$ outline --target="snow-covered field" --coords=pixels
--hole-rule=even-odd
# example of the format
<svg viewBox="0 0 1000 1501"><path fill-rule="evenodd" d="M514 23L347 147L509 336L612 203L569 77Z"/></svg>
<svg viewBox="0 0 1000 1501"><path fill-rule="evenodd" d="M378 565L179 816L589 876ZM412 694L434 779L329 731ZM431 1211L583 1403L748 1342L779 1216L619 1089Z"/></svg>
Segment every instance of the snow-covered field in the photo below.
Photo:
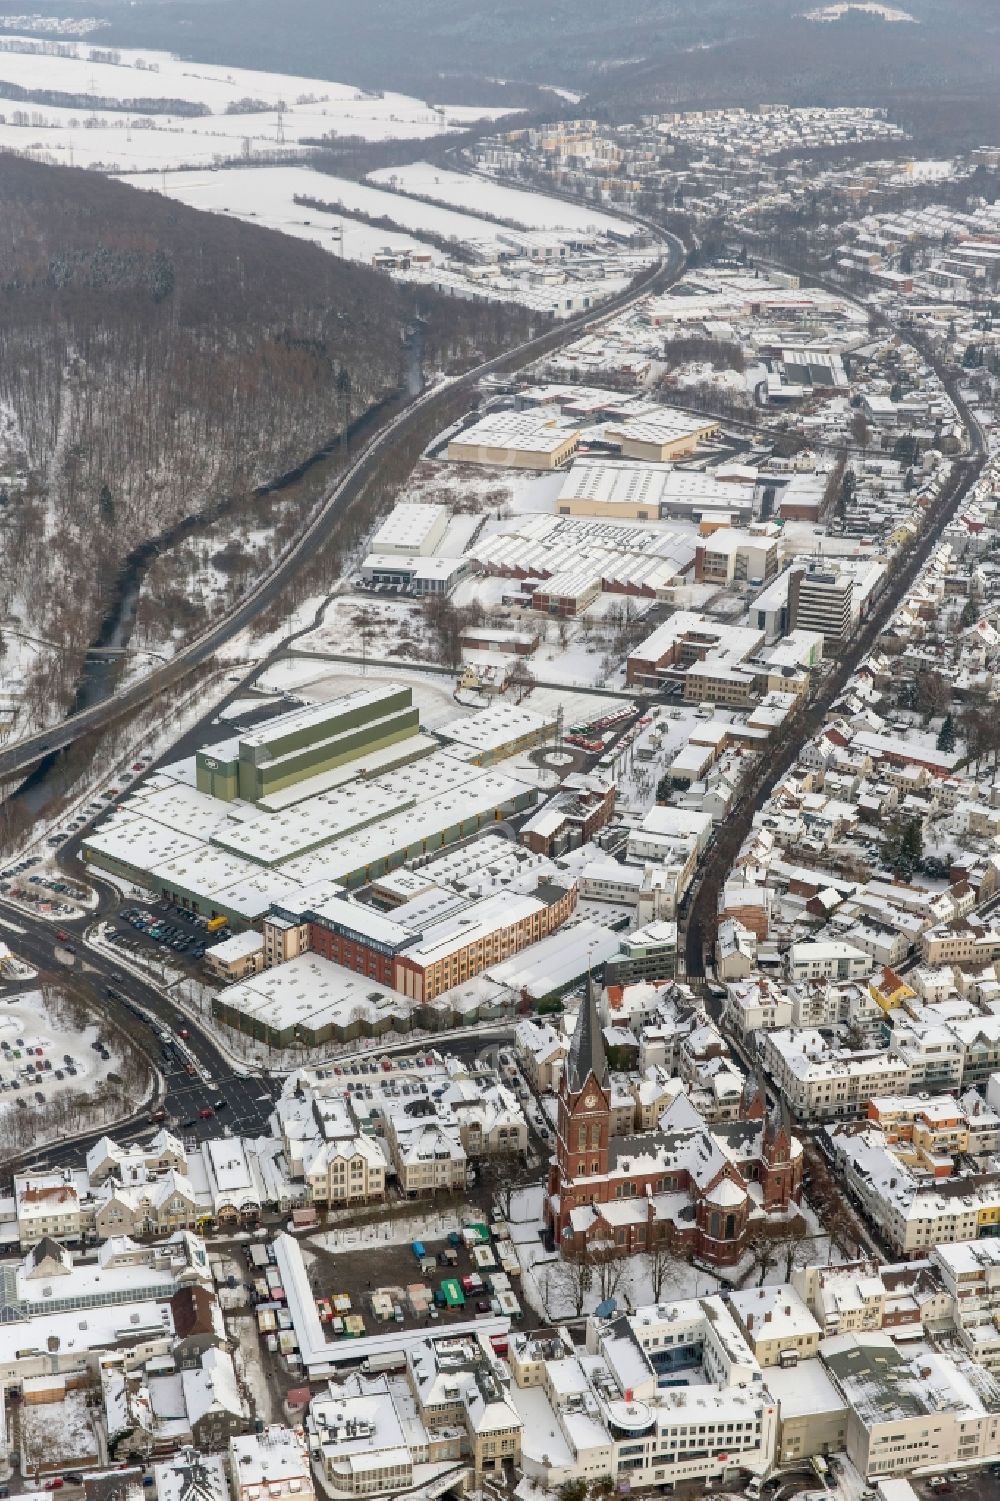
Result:
<svg viewBox="0 0 1000 1501"><path fill-rule="evenodd" d="M319 244L331 253L368 263L381 250L426 252L439 266L447 259L445 253L420 238L424 232L460 244L478 242L493 245L503 228L483 219L343 178L330 176L302 165L256 165L249 167L215 167L204 170L122 174L122 180L136 187L159 191L194 208L230 214ZM393 231L372 227L349 217L352 210L374 218L388 217L406 230ZM348 218L296 203L296 197L343 205ZM445 178L467 183L472 194L482 186L477 179L447 173ZM539 199L543 212L547 206L554 220L563 206L556 201ZM211 161L210 141L204 138L205 160ZM500 210L482 201L479 206L497 214ZM152 150L158 150L157 142L144 142ZM578 211L570 206L568 214L571 219ZM110 133L121 138L121 129Z"/></svg>
<svg viewBox="0 0 1000 1501"><path fill-rule="evenodd" d="M226 213L315 242L331 253L366 262L388 245L394 250L429 252L435 261L443 261L443 255L417 237L421 229L460 240L495 238L495 226L399 197L344 179L336 178L299 166L264 166L247 169L235 168L208 171L126 176L122 179L134 186L159 191L194 208ZM314 210L295 202L296 195L331 203L337 202L375 217L387 216L413 229L414 235L370 227L356 220Z"/></svg>
<svg viewBox="0 0 1000 1501"><path fill-rule="evenodd" d="M321 79L184 61L167 53L95 47L84 41L41 39L0 33L0 79L38 97L0 103L0 146L42 161L103 171L206 211L231 214L315 243L332 254L370 264L377 252L423 253L420 264L402 273L423 281L432 276L466 295L468 287L458 272L442 266L448 256L420 239L426 233L454 242L495 244L504 227L477 216L477 211L532 229L632 233L626 223L602 211L496 185L420 162L387 176L415 193L440 200L440 207L369 183L330 177L301 164L328 142L351 140L433 139L507 112L498 108L430 105L416 98ZM296 195L344 205L344 209L400 223L398 234L296 204ZM597 299L618 290L637 265L634 253L618 266L587 271ZM501 300L523 300L517 280L497 276L492 293ZM546 295L527 287L529 304L549 306Z"/></svg>
<svg viewBox="0 0 1000 1501"><path fill-rule="evenodd" d="M853 12L876 17L890 23L915 23L915 17L898 7L875 3L871 0L838 0L838 2L804 13L804 19L816 22L832 22L843 18Z"/></svg>
<svg viewBox="0 0 1000 1501"><path fill-rule="evenodd" d="M46 33L54 36L67 37L84 37L109 25L108 21L90 17L65 17L41 15L36 13L6 15L0 18L0 32L22 32L29 30L35 33Z"/></svg>
<svg viewBox="0 0 1000 1501"><path fill-rule="evenodd" d="M0 144L67 163L126 171L204 163L281 150L315 138L352 136L370 140L428 138L460 129L472 121L493 118L502 111L487 108L434 106L405 95L364 91L352 85L319 79L183 61L166 53L114 49L115 62L94 60L110 54L81 42L45 42L18 36L0 36L0 78L26 89L120 101L182 100L210 111L201 115L151 113L141 107L119 110L77 109L37 103L6 104L0 119Z"/></svg>
<svg viewBox="0 0 1000 1501"><path fill-rule="evenodd" d="M484 212L533 230L574 230L580 232L591 230L632 234L635 230L623 221L588 205L571 203L522 190L499 185L483 178L447 171L426 162L381 169L369 175L371 181L388 183L403 191L428 197L466 210L471 213Z"/></svg>

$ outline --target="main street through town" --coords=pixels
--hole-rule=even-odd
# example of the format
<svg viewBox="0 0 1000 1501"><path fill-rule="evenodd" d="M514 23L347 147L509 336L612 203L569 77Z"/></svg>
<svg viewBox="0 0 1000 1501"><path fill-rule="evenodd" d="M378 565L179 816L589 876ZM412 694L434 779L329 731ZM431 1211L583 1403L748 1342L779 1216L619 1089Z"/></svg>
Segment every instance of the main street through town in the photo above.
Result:
<svg viewBox="0 0 1000 1501"><path fill-rule="evenodd" d="M989 452L981 425L960 395L955 372L922 350L948 392L965 426L967 452L955 461L951 477L928 513L923 527L909 551L888 574L883 589L858 632L822 679L805 707L790 719L785 736L771 746L768 761L761 763L757 775L747 781L701 867L684 904L679 950L684 956L686 978L696 980L705 976L708 951L714 939L718 897L734 858L752 828L754 815L795 761L803 744L816 732L908 592L964 499L971 493L980 478ZM834 284L819 282L828 290L834 290Z"/></svg>

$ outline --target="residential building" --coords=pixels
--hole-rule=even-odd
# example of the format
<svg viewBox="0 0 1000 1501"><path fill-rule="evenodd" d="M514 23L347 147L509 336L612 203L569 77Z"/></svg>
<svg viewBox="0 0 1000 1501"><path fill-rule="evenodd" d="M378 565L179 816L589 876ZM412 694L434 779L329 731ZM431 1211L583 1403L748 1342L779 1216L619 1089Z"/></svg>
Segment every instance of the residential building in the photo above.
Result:
<svg viewBox="0 0 1000 1501"><path fill-rule="evenodd" d="M791 569L788 586L788 621L790 630L804 629L822 634L826 651L836 651L848 638L854 616L854 579L852 575L840 572L834 567L811 564L807 567Z"/></svg>
<svg viewBox="0 0 1000 1501"><path fill-rule="evenodd" d="M229 1467L232 1489L232 1501L285 1501L294 1494L301 1501L315 1501L308 1447L302 1434L278 1425L269 1425L262 1432L231 1437L228 1444Z"/></svg>
<svg viewBox="0 0 1000 1501"><path fill-rule="evenodd" d="M794 1287L788 1283L737 1290L729 1295L728 1306L752 1350L759 1365L764 1368L806 1360L817 1355L822 1332L820 1326Z"/></svg>

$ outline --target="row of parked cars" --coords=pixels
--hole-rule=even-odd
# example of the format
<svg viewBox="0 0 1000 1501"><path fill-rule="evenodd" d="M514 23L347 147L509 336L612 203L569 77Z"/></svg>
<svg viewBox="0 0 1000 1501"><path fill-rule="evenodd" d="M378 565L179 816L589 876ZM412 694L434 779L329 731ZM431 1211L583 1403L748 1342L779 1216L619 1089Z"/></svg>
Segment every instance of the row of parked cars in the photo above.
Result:
<svg viewBox="0 0 1000 1501"><path fill-rule="evenodd" d="M184 929L170 923L164 918L144 908L126 908L119 915L138 931L142 932L154 941L179 953L186 952L193 958L198 959L204 957L205 945L199 937L194 937Z"/></svg>
<svg viewBox="0 0 1000 1501"><path fill-rule="evenodd" d="M118 797L121 789L116 786L107 789L89 802L84 809L65 825L63 829L49 836L46 842L52 846L60 845L99 814L106 811L108 805ZM129 769L123 769L120 774L120 780L127 782L148 769L151 763L151 758L144 756L136 760Z"/></svg>

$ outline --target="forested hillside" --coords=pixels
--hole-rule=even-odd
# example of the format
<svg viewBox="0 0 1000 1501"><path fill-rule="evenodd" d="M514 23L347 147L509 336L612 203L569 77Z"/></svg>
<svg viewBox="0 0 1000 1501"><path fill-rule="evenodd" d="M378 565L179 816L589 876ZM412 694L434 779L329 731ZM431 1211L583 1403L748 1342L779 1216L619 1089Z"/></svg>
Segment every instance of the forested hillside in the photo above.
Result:
<svg viewBox="0 0 1000 1501"><path fill-rule="evenodd" d="M42 663L37 692L69 702L81 655L95 635L123 555L221 496L237 496L298 464L354 418L399 387L405 354L403 338L417 310L425 323L425 355L432 366L524 332L524 316L416 292L299 240L191 209L92 175L0 155L0 513L6 530L0 556L0 615L16 614L24 629L55 644Z"/></svg>
<svg viewBox="0 0 1000 1501"><path fill-rule="evenodd" d="M632 0L611 6L604 0L503 0L366 0L285 0L277 23L273 0L92 0L85 13L108 21L102 40L126 45L159 46L205 60L272 67L409 91L442 103L494 103L552 109L558 102L536 86L562 84L587 93L589 107L631 110L724 103L787 102L946 103L945 123L959 126L960 101L972 98L983 108L995 97L1000 50L1000 9L995 0L894 0L889 10L913 19L893 22L857 8L835 21L810 21L808 15L829 9L829 0ZM0 0L0 8L17 8L17 0Z"/></svg>

